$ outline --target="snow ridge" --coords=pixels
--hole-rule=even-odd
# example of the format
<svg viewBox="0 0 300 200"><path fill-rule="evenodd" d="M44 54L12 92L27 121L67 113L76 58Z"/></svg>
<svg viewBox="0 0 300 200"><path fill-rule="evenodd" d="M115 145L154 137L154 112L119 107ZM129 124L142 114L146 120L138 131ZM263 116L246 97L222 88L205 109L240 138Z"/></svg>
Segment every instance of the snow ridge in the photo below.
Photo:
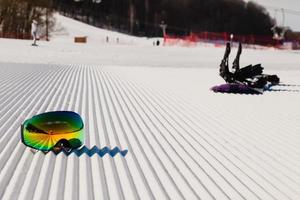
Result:
<svg viewBox="0 0 300 200"><path fill-rule="evenodd" d="M0 199L73 199L77 200L84 199L252 199L300 199L299 142L299 109L288 110L288 106L298 105L300 95L296 92L284 93L290 97L289 105L283 106L289 117L285 117L279 105L275 111L267 112L269 108L265 101L272 95L274 103L285 101L285 97L278 92L272 92L261 95L219 95L210 91L207 86L202 90L206 97L199 103L194 105L178 94L164 88L161 83L153 83L154 77L164 74L164 69L133 68L78 65L40 65L0 64ZM64 152L59 154L38 152L34 155L20 140L20 126L23 121L39 113L60 110L68 110L76 112L82 116L85 126L85 138L83 150L68 154ZM183 76L182 70L167 69L165 78L175 72ZM252 105L265 105L265 110L253 109ZM94 156L100 153L110 154L110 156ZM239 112L238 104L244 108L243 113ZM244 113L247 113L247 120L243 120ZM289 84L297 88L297 82ZM239 119L238 124L232 119ZM102 149L96 147L108 147Z"/></svg>

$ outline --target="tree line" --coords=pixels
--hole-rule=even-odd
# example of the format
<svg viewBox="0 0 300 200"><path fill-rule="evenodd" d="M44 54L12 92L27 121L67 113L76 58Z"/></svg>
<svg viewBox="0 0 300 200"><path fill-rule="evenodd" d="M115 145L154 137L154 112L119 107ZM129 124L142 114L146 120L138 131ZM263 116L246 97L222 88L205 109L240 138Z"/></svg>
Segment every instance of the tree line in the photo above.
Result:
<svg viewBox="0 0 300 200"><path fill-rule="evenodd" d="M72 17L93 25L110 29L114 29L136 35L151 36L161 36L162 32L160 26L163 23L167 24L167 31L169 34L184 35L194 32L208 31L213 32L227 32L239 34L272 35L271 27L274 25L274 21L265 8L251 1L245 2L242 0L76 0L54 0L55 8L65 15Z"/></svg>
<svg viewBox="0 0 300 200"><path fill-rule="evenodd" d="M95 26L141 36L162 36L161 23L167 24L167 33L174 35L187 35L191 32L200 32L204 31L215 32L227 32L237 34L272 35L271 27L274 25L274 21L263 7L253 2L245 2L242 0L0 0L0 33L10 33L29 34L32 20L37 20L44 33L46 24L50 29L54 22L52 15L53 11L58 11L62 14Z"/></svg>

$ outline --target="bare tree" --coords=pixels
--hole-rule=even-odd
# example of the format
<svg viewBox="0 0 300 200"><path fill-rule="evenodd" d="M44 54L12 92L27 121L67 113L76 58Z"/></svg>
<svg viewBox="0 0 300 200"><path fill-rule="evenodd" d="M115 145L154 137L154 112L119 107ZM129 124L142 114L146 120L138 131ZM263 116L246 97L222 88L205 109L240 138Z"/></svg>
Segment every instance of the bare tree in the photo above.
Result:
<svg viewBox="0 0 300 200"><path fill-rule="evenodd" d="M54 21L52 17L53 10L52 7L52 0L0 0L0 31L2 37L25 38L30 38L30 33L31 23L33 19L37 21L39 25L39 29L41 30L41 36L46 36L53 25Z"/></svg>

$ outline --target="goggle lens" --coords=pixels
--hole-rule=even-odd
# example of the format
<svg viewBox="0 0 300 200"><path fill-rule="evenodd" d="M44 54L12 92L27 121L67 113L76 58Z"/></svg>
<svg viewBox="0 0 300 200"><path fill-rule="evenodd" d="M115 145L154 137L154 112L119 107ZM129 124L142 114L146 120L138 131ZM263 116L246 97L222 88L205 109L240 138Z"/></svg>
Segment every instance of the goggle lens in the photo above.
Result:
<svg viewBox="0 0 300 200"><path fill-rule="evenodd" d="M69 111L57 111L55 112L50 112L37 115L25 121L22 126L22 140L24 144L30 147L40 150L44 151L48 151L52 149L59 141L63 140L67 140L72 147L73 148L77 148L83 144L84 136L83 129L84 125L81 117L77 113Z"/></svg>

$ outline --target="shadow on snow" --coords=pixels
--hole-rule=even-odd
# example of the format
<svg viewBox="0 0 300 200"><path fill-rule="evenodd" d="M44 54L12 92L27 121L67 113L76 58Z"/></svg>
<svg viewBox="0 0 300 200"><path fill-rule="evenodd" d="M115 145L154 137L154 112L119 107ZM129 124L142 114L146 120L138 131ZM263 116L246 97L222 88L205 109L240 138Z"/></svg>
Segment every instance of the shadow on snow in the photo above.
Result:
<svg viewBox="0 0 300 200"><path fill-rule="evenodd" d="M125 157L128 152L128 150L122 150L118 147L111 149L109 147L105 147L100 149L96 146L94 146L90 149L85 146L82 147L78 149L73 149L70 151L65 151L63 148L60 152L50 151L57 155L61 153L65 154L67 156L71 155L69 154L74 154L79 157L84 154L89 155L87 156L91 157L96 154L97 155L101 157L103 157L107 154L108 154L112 157L117 156L115 155L119 153L121 156ZM42 152L45 154L50 153L48 152Z"/></svg>

